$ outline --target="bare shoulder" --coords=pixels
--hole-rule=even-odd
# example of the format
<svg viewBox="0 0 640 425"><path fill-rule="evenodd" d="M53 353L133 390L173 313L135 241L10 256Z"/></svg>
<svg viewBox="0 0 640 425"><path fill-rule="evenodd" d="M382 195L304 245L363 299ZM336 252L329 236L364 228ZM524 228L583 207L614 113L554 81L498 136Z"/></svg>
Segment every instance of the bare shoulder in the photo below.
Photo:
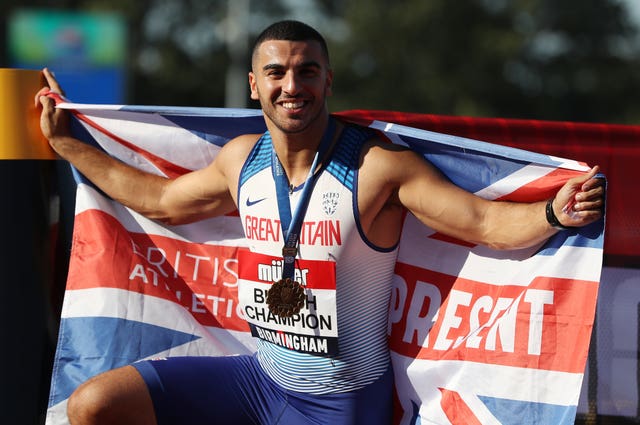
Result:
<svg viewBox="0 0 640 425"><path fill-rule="evenodd" d="M369 241L378 246L390 247L397 243L401 226L404 209L398 198L398 190L402 181L401 174L408 168L412 168L410 162L415 161L415 154L406 148L374 137L366 142L362 148L358 173L358 209L362 227Z"/></svg>
<svg viewBox="0 0 640 425"><path fill-rule="evenodd" d="M405 146L388 142L379 138L373 138L366 143L363 148L359 173L359 186L361 190L370 191L385 197L387 205L399 205L411 209L412 206L409 197L420 195L422 200L427 193L434 193L441 188L447 194L451 184L448 180L437 168L421 155Z"/></svg>
<svg viewBox="0 0 640 425"><path fill-rule="evenodd" d="M222 148L219 155L223 155L233 157L241 157L243 163L249 153L254 146L258 139L260 138L261 134L244 134L228 141Z"/></svg>
<svg viewBox="0 0 640 425"><path fill-rule="evenodd" d="M228 172L232 170L239 170L246 160L251 150L261 135L259 134L245 134L230 140L223 146L218 154L214 163L220 170Z"/></svg>
<svg viewBox="0 0 640 425"><path fill-rule="evenodd" d="M376 179L382 179L388 184L398 184L409 176L418 173L438 174L437 170L423 157L409 148L405 146L389 142L378 137L374 137L367 141L363 147L361 158L361 167L360 172Z"/></svg>
<svg viewBox="0 0 640 425"><path fill-rule="evenodd" d="M398 153L411 152L411 150L405 146L393 143L392 143L377 136L374 136L366 141L363 147L363 152L365 156L370 155L394 155Z"/></svg>

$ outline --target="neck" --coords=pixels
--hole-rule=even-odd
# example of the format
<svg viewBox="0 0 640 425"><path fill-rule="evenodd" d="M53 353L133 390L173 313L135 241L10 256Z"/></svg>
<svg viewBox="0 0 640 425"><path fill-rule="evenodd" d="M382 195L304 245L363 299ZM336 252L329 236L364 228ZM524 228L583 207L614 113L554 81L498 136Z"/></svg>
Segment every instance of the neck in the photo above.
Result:
<svg viewBox="0 0 640 425"><path fill-rule="evenodd" d="M286 173L290 183L294 186L298 186L305 181L314 158L328 125L328 115L324 119L320 120L313 124L303 131L298 133L287 133L277 129L273 132L269 129L275 151Z"/></svg>

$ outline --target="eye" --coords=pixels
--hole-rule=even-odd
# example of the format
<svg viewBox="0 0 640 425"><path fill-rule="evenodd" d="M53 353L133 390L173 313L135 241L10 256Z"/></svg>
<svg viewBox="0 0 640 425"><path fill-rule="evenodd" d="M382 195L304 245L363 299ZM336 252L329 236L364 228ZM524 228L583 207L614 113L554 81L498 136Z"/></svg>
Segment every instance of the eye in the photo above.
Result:
<svg viewBox="0 0 640 425"><path fill-rule="evenodd" d="M279 78L284 75L285 71L282 67L275 65L269 65L271 66L267 66L262 70L264 71L264 75L269 78Z"/></svg>
<svg viewBox="0 0 640 425"><path fill-rule="evenodd" d="M300 75L306 78L312 78L318 75L318 70L315 68L304 68L300 71Z"/></svg>

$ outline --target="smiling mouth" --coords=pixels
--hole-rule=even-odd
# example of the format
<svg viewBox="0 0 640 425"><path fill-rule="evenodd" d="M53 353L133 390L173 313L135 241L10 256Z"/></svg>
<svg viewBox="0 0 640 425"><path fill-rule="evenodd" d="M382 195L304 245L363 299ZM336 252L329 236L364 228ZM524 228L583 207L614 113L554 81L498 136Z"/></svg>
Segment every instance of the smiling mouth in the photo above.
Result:
<svg viewBox="0 0 640 425"><path fill-rule="evenodd" d="M294 101L296 102L290 101L284 101L286 102L281 102L280 104L284 109L291 110L297 110L301 108L305 105L305 101Z"/></svg>

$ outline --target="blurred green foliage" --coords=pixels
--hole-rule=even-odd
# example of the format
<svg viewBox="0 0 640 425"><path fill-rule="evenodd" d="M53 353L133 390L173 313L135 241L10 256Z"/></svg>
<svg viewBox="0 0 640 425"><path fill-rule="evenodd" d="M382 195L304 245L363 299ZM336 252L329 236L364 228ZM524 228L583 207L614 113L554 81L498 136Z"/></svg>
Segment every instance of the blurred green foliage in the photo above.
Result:
<svg viewBox="0 0 640 425"><path fill-rule="evenodd" d="M640 123L640 108L633 95L640 87L638 33L619 2L610 0L500 0L414 1L356 0L348 2L344 17L351 29L351 38L333 48L337 76L336 91L341 96L333 105L339 109L364 104L366 108L396 110L451 115L502 117L601 122Z"/></svg>
<svg viewBox="0 0 640 425"><path fill-rule="evenodd" d="M251 39L270 22L284 18L302 19L317 27L328 38L335 72L334 94L330 101L331 110L360 109L378 109L436 114L636 124L640 122L640 107L634 95L640 88L640 39L637 26L619 0L343 0L254 1L250 2L247 37ZM129 33L128 103L203 106L224 106L226 72L232 60L226 42L228 0L97 0L49 1L22 0L20 7L61 7L69 9L118 11L126 20ZM4 4L0 10L7 17L13 6ZM244 53L247 72L249 68L249 55Z"/></svg>

